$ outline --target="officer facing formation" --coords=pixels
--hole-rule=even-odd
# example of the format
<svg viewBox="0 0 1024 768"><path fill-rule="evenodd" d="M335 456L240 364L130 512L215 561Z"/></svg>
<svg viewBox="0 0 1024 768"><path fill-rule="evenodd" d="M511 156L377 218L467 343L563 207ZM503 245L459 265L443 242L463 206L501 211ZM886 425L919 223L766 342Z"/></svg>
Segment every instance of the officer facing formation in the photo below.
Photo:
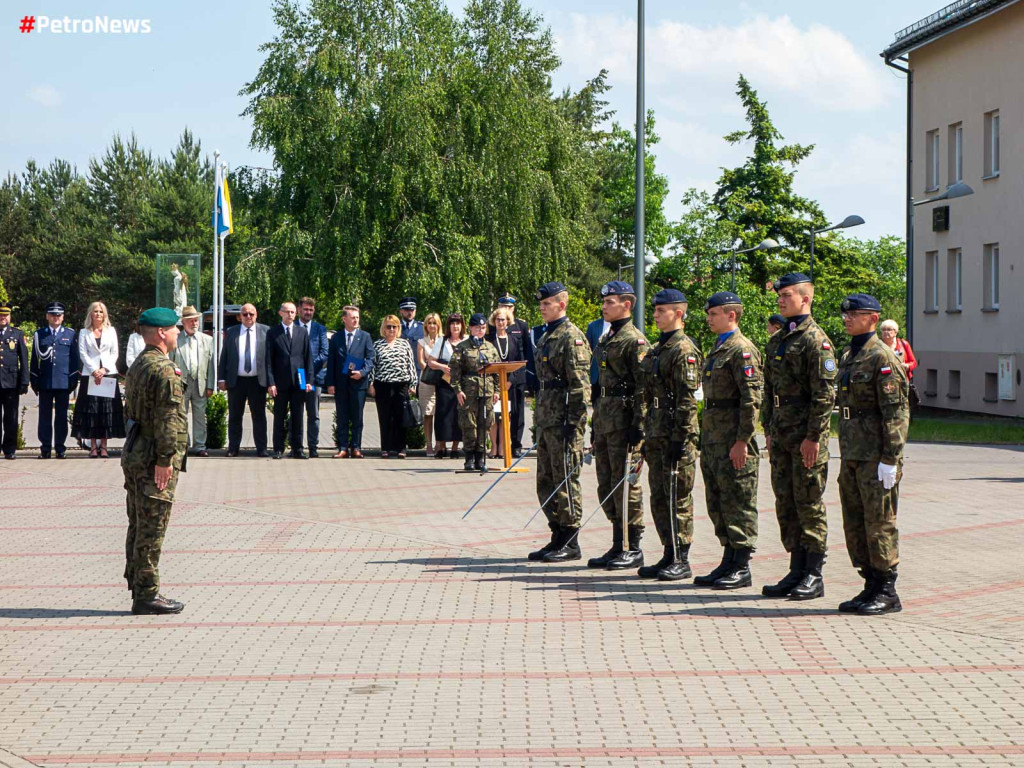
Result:
<svg viewBox="0 0 1024 768"><path fill-rule="evenodd" d="M688 555L693 537L693 506L692 491L695 479L699 433L696 393L700 386L703 357L692 340L683 332L688 303L685 295L678 290L665 289L654 296L654 320L662 335L642 361L642 389L646 414L644 425L644 455L647 462L652 514L664 551L663 559L652 565L639 568L639 577L673 581L688 578L692 575Z"/></svg>
<svg viewBox="0 0 1024 768"><path fill-rule="evenodd" d="M765 389L761 416L770 457L771 477L783 546L790 555L790 571L780 582L763 587L764 596L804 600L825 596L822 572L826 551L827 520L823 497L828 473L830 422L835 400L834 383L837 367L831 341L810 315L815 290L810 278L799 272L782 276L775 284L777 303L785 325L768 340L765 352Z"/></svg>
<svg viewBox="0 0 1024 768"><path fill-rule="evenodd" d="M49 459L53 450L58 459L65 459L70 394L78 384L81 365L75 331L62 326L66 307L60 302L51 302L47 308L47 326L34 334L30 363L31 388L39 397L38 437L40 441L40 459Z"/></svg>
<svg viewBox="0 0 1024 768"><path fill-rule="evenodd" d="M759 452L754 435L761 403L762 376L760 351L737 327L743 311L741 299L733 292L720 292L711 296L705 306L708 328L719 336L705 364L703 377L704 407L702 422L701 468L705 486L706 504L718 538L724 549L722 561L713 571L694 580L694 584L725 590L750 586L752 582L749 564L757 539L757 495Z"/></svg>
<svg viewBox="0 0 1024 768"><path fill-rule="evenodd" d="M584 434L590 386L589 373L591 351L584 335L566 316L568 292L565 286L557 281L542 285L536 295L541 316L546 325L536 349L536 370L539 388L534 412L537 446L537 492L551 531L551 539L543 548L529 554L529 559L550 562L576 560L582 557L577 539L582 517L582 494L578 472L582 462Z"/></svg>
<svg viewBox="0 0 1024 768"><path fill-rule="evenodd" d="M132 614L176 614L183 610L184 604L159 595L159 560L172 506L179 471L185 471L188 435L185 408L185 391L181 375L169 358L178 343L177 313L167 308L153 308L142 313L138 321L146 346L126 375L126 412L129 428L121 461L127 495L128 530L126 540L126 559L125 578L133 595Z"/></svg>
<svg viewBox="0 0 1024 768"><path fill-rule="evenodd" d="M483 338L487 328L487 316L478 313L471 316L469 323L470 336L457 345L449 362L451 385L456 393L459 405L458 415L463 439L465 455L464 470L486 471L487 437L494 420L493 405L498 397L498 374L486 375L480 371L487 364L501 362L498 350L488 341Z"/></svg>
<svg viewBox="0 0 1024 768"><path fill-rule="evenodd" d="M23 331L10 325L11 317L11 308L4 303L0 307L0 442L5 460L14 460L16 456L18 429L18 414L21 395L27 394L30 379L28 353Z"/></svg>
<svg viewBox="0 0 1024 768"><path fill-rule="evenodd" d="M595 388L592 423L592 443L598 481L598 494L606 516L613 526L613 545L604 555L588 560L588 567L615 570L643 566L643 555L640 545L643 528L643 509L642 490L639 484L620 487L626 484L627 464L643 442L643 395L639 369L646 349L646 339L632 323L631 316L636 299L633 287L626 282L612 281L602 287L602 317L611 327L600 339L594 353L599 369L599 379ZM625 513L628 527L625 537L622 525ZM624 496L628 496L628 510L623 510Z"/></svg>
<svg viewBox="0 0 1024 768"><path fill-rule="evenodd" d="M899 559L896 520L903 451L909 428L909 384L903 365L892 350L874 334L882 308L875 297L865 294L856 294L845 298L841 306L844 326L852 342L843 352L838 367L839 444L842 456L839 485L847 547L852 563L865 580L864 589L856 597L839 605L840 612L874 615L902 611L902 606L895 589Z"/></svg>

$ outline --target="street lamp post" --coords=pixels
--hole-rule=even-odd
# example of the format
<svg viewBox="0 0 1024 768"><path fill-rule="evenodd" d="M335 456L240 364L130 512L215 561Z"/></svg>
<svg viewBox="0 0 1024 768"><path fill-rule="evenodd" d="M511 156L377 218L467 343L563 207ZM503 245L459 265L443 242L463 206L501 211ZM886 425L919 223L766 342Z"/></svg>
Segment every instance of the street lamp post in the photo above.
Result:
<svg viewBox="0 0 1024 768"><path fill-rule="evenodd" d="M643 274L648 273L652 267L659 263L660 259L656 256L652 254L646 254L643 261L644 265ZM617 279L622 280L622 271L627 268L635 265L635 261L631 261L619 266L617 270ZM634 290L638 289L634 284Z"/></svg>
<svg viewBox="0 0 1024 768"><path fill-rule="evenodd" d="M761 251L775 249L781 247L778 242L770 238L766 238L757 245L748 249L738 250L735 247L719 251L716 255L731 254L731 264L730 268L731 274L731 282L730 291L735 292L737 263L736 256L756 251Z"/></svg>
<svg viewBox="0 0 1024 768"><path fill-rule="evenodd" d="M645 4L644 0L638 0L637 37L637 93L636 116L636 174L634 284L637 300L634 310L634 324L643 332L645 324L644 256L645 248L645 225L644 218L645 196L645 115L644 92L644 48Z"/></svg>
<svg viewBox="0 0 1024 768"><path fill-rule="evenodd" d="M814 258L816 235L835 230L855 227L864 224L865 220L861 217L857 215L849 215L842 222L819 229L815 230L812 225L810 232L809 276L813 282L814 270Z"/></svg>

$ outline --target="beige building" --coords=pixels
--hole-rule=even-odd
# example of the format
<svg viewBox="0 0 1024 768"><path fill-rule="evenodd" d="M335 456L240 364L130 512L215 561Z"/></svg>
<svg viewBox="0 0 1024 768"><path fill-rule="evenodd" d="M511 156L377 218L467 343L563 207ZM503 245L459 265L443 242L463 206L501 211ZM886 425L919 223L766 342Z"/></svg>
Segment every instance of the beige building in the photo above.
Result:
<svg viewBox="0 0 1024 768"><path fill-rule="evenodd" d="M908 71L908 189L917 205L908 207L908 240L913 256L908 271L908 330L919 364L914 380L925 406L1024 418L1024 391L1021 380L1024 357L1024 257L1024 49L1024 3L1019 0L961 0L898 33L895 42L882 53L888 65ZM972 195L931 202L921 202L941 195L959 181L973 189Z"/></svg>

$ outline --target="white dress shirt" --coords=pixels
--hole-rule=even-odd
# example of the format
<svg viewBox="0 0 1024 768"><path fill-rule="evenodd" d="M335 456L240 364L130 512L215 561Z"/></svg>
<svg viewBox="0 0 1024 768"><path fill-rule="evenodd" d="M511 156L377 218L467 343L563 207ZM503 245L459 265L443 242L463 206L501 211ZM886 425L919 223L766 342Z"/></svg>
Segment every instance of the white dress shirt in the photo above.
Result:
<svg viewBox="0 0 1024 768"><path fill-rule="evenodd" d="M257 376L257 336L255 324L252 327L247 329L243 324L240 328L238 340L238 366L237 375L241 377L253 377ZM246 341L247 333L250 338L251 371L245 371L245 355Z"/></svg>
<svg viewBox="0 0 1024 768"><path fill-rule="evenodd" d="M126 363L129 369L137 357L145 348L145 339L138 333L132 333L129 337L126 354Z"/></svg>

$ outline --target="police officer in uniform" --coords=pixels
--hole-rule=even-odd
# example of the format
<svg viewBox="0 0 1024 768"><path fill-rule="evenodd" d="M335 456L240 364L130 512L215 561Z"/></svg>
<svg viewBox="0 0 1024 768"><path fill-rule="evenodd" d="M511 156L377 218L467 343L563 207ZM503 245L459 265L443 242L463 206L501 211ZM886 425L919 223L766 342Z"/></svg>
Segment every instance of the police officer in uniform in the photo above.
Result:
<svg viewBox="0 0 1024 768"><path fill-rule="evenodd" d="M417 298L408 296L401 299L399 306L399 312L401 316L401 323L400 333L401 337L407 340L411 347L418 374L420 373L417 351L417 345L419 340L424 338L424 330L422 322L415 319L417 308Z"/></svg>
<svg viewBox="0 0 1024 768"><path fill-rule="evenodd" d="M705 304L707 322L710 330L718 336L705 364L703 378L704 408L702 422L701 465L708 511L715 526L715 533L724 549L722 563L708 574L695 578L694 584L724 590L750 586L752 582L749 564L757 539L757 497L759 450L754 436L762 394L761 356L757 348L738 328L744 310L740 298L733 292L720 292L711 296Z"/></svg>
<svg viewBox="0 0 1024 768"><path fill-rule="evenodd" d="M700 386L703 357L696 345L685 333L684 328L688 304L685 294L675 289L665 289L654 295L654 320L661 333L658 341L648 353L641 364L646 416L644 431L652 516L664 549L663 557L657 563L639 568L638 577L672 581L689 578L692 574L688 556L693 536L693 506L692 491L695 479L699 433L697 391ZM671 516L675 516L676 542L672 542L673 528ZM675 477L675 499L672 498L673 473Z"/></svg>
<svg viewBox="0 0 1024 768"><path fill-rule="evenodd" d="M852 342L843 352L838 367L839 441L842 459L838 481L847 547L852 563L866 581L861 594L839 605L840 612L875 615L901 611L902 606L895 589L899 556L896 521L899 483L902 475L902 455L909 428L909 384L901 359L874 334L882 308L876 298L866 294L856 294L845 298L841 306L844 326Z"/></svg>
<svg viewBox="0 0 1024 768"><path fill-rule="evenodd" d="M132 614L176 614L183 610L184 604L159 595L159 560L173 502L179 472L185 470L188 436L185 407L185 389L181 373L168 356L176 349L178 333L176 312L166 308L153 308L141 313L138 323L147 346L129 370L126 379L126 415L129 427L121 462L125 481L128 522L125 577L133 596Z"/></svg>
<svg viewBox="0 0 1024 768"><path fill-rule="evenodd" d="M643 531L643 499L640 485L629 485L625 492L620 486L626 473L626 462L643 444L643 395L640 379L640 366L646 350L646 337L632 324L631 315L637 299L633 287L623 281L612 281L602 286L602 316L612 327L599 341L594 354L598 362L599 378L593 393L592 443L598 481L598 495L607 518L612 524L613 544L604 555L588 560L588 567L615 570L643 566L643 557L640 542ZM623 513L627 516L628 540L623 540ZM628 510L623 510L623 495L628 495Z"/></svg>
<svg viewBox="0 0 1024 768"><path fill-rule="evenodd" d="M5 459L12 460L16 458L20 396L27 393L30 381L28 352L23 331L11 326L11 308L5 304L0 304L0 436L0 445Z"/></svg>
<svg viewBox="0 0 1024 768"><path fill-rule="evenodd" d="M543 508L552 536L547 545L528 555L531 561L558 562L581 559L582 555L577 539L582 517L582 492L578 474L582 461L584 435L590 391L589 371L591 352L585 336L567 317L568 289L559 282L550 282L541 286L536 294L541 316L547 326L537 345L536 366L539 389L534 414L537 443L537 494L542 504L566 478L570 478Z"/></svg>
<svg viewBox="0 0 1024 768"><path fill-rule="evenodd" d="M472 314L469 323L470 337L458 343L449 362L451 383L459 403L459 419L465 454L464 470L486 471L487 441L488 433L495 420L493 406L498 396L498 377L496 373L484 374L480 370L487 364L501 362L498 350L484 338L487 326L487 318L483 313Z"/></svg>
<svg viewBox="0 0 1024 768"><path fill-rule="evenodd" d="M40 441L40 459L51 459L51 450L55 450L56 459L65 458L70 393L77 387L81 365L75 331L62 325L66 308L61 302L51 302L47 308L47 326L34 334L30 363L31 388L39 397L38 437Z"/></svg>
<svg viewBox="0 0 1024 768"><path fill-rule="evenodd" d="M827 519L823 496L828 474L830 423L835 397L834 383L837 367L831 341L810 315L815 290L810 278L801 273L790 273L781 277L774 285L784 325L767 343L765 354L765 392L761 415L770 456L771 478L783 546L790 555L790 571L779 583L763 586L764 596L804 600L825 596L822 569L826 553Z"/></svg>

